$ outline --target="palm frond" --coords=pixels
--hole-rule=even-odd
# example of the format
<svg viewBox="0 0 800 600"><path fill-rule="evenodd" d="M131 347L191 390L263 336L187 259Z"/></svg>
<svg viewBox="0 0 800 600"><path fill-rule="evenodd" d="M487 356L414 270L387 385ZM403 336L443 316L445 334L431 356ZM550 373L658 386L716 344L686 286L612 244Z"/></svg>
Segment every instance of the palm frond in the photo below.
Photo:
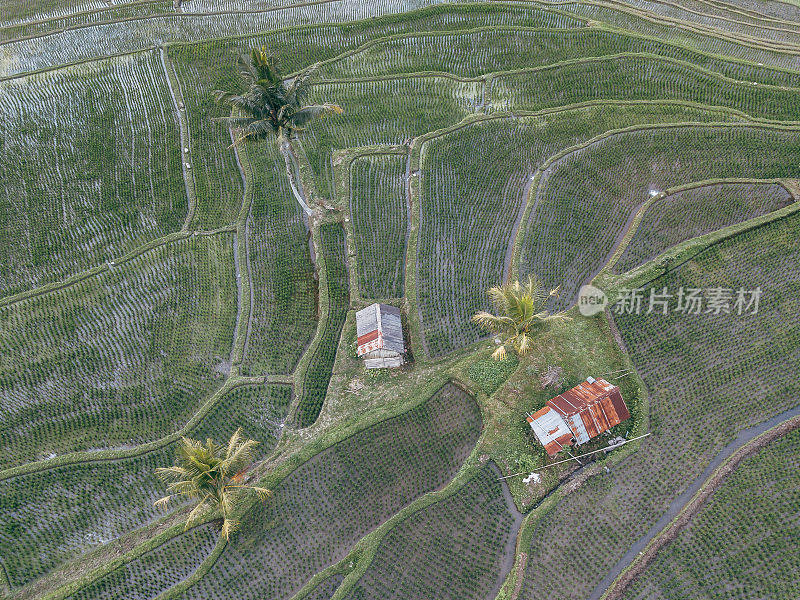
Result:
<svg viewBox="0 0 800 600"><path fill-rule="evenodd" d="M344 111L342 107L336 104L322 104L320 105L313 105L305 106L292 114L289 118L293 126L299 127L303 126L315 118L321 118L329 114L343 114Z"/></svg>
<svg viewBox="0 0 800 600"><path fill-rule="evenodd" d="M232 534L236 532L239 528L240 524L237 520L230 518L224 518L223 522L223 526L221 531L221 535L224 539L228 540Z"/></svg>
<svg viewBox="0 0 800 600"><path fill-rule="evenodd" d="M492 357L494 360L499 361L505 359L507 355L507 351L505 345L501 345L493 352Z"/></svg>
<svg viewBox="0 0 800 600"><path fill-rule="evenodd" d="M210 506L209 500L211 499L211 495L207 495L194 507L187 517L185 524L184 530L188 530Z"/></svg>
<svg viewBox="0 0 800 600"><path fill-rule="evenodd" d="M173 495L169 495L159 499L154 502L154 506L160 509L166 509L175 496Z"/></svg>
<svg viewBox="0 0 800 600"><path fill-rule="evenodd" d="M176 479L180 479L189 475L189 472L181 466L175 465L175 466L155 468L155 475L161 480L166 483Z"/></svg>

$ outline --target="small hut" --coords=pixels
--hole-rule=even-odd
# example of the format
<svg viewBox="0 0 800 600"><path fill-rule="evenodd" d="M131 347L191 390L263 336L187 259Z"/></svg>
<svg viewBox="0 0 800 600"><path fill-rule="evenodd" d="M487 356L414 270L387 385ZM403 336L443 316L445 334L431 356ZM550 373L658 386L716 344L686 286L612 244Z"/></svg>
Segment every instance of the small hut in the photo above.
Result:
<svg viewBox="0 0 800 600"><path fill-rule="evenodd" d="M568 446L583 444L631 417L618 387L602 379L596 379L589 377L586 381L549 400L544 407L526 418L537 438L551 457L555 456L558 452Z"/></svg>
<svg viewBox="0 0 800 600"><path fill-rule="evenodd" d="M361 310L356 313L357 345L357 356L364 358L365 368L382 368L399 367L404 363L405 345L403 335L400 309L386 304L375 303Z"/></svg>

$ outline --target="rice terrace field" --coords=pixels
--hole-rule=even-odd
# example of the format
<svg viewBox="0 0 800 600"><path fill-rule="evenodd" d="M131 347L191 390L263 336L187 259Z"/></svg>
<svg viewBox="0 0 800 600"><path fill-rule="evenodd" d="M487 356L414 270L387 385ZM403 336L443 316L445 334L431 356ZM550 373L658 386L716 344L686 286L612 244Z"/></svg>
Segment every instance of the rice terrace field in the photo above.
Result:
<svg viewBox="0 0 800 600"><path fill-rule="evenodd" d="M0 600L797 600L800 588L800 0L0 0Z"/></svg>

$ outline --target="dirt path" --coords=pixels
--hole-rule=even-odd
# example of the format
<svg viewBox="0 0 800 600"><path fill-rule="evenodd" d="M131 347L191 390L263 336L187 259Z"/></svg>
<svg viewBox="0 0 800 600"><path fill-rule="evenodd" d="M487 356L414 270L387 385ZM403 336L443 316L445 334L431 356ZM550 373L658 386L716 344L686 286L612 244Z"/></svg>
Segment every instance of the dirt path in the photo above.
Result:
<svg viewBox="0 0 800 600"><path fill-rule="evenodd" d="M254 297L253 283L251 273L250 250L250 222L249 207L247 206L248 184L240 158L238 146L233 145L234 156L241 179L243 194L240 209L239 222L244 219L244 228L237 224L237 238L244 237L244 258L246 267L245 271L249 290L249 306L246 329L242 349L242 355L238 358L241 362L246 357L252 325ZM239 290L237 318L235 332L239 331L240 324L241 298L241 271L238 258L239 247L235 246L236 277ZM232 143L234 142L233 130L229 130ZM234 361L233 350L231 361ZM234 335L234 350L236 337ZM244 214L246 208L248 213Z"/></svg>
<svg viewBox="0 0 800 600"><path fill-rule="evenodd" d="M514 517L514 522L512 526L512 532L507 541L503 553L503 557L500 569L500 576L497 585L492 591L488 598L496 598L508 576L515 564L517 556L516 555L517 537L524 521L525 516L518 510L506 480L502 479L500 482L503 496L509 511ZM491 463L497 477L502 477L502 473L496 463Z"/></svg>
<svg viewBox="0 0 800 600"><path fill-rule="evenodd" d="M692 516L698 512L704 502L726 476L732 472L741 460L780 436L800 427L800 404L762 423L740 432L735 439L713 458L711 462L686 490L672 501L666 512L628 551L617 563L589 596L589 600L618 600L630 582L634 580L647 566L663 546L676 537L680 529L688 523ZM724 463L724 468L717 470Z"/></svg>
<svg viewBox="0 0 800 600"><path fill-rule="evenodd" d="M521 204L510 234L509 241L505 256L503 273L505 274L506 279L510 280L512 275L511 271L514 253L520 228L528 205L528 200L531 190L532 185L537 178L537 171L528 175L521 197ZM538 193L530 214L532 216L536 209L536 204L538 201Z"/></svg>
<svg viewBox="0 0 800 600"><path fill-rule="evenodd" d="M186 110L179 84L170 60L163 45L159 50L161 62L172 100L179 127L181 146L180 151L182 172L184 180L188 204L187 214L183 225L182 230L189 230L191 222L195 214L197 202L195 192L191 158L189 151L191 147L191 138L185 112Z"/></svg>

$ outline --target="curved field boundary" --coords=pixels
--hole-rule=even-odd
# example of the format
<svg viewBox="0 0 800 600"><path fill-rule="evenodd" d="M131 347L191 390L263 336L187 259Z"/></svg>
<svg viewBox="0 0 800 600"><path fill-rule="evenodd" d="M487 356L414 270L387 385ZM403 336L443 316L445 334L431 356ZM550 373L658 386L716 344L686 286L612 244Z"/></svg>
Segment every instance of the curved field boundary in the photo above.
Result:
<svg viewBox="0 0 800 600"><path fill-rule="evenodd" d="M666 101L648 100L634 101L600 100L580 103L536 111L513 111L487 115L476 113L469 115L460 122L449 127L424 134L414 139L411 146L409 174L409 201L412 207L410 233L407 251L406 270L406 297L409 303L409 323L411 331L411 344L417 361L424 363L429 360L422 330L422 318L419 310L416 257L418 250L419 224L421 216L420 193L420 182L421 154L425 143L430 140L486 120L507 119L517 117L540 117L586 107L610 105L621 106L685 106L740 119L747 122L767 123L776 125L782 123L760 119L755 119L739 111L723 107L713 107L685 101ZM523 207L522 227L527 222L533 209L531 198L537 185L542 170L559 157L570 152L569 148L551 158L538 170L531 188L531 193ZM522 245L521 226L517 232L516 237L509 240L510 246L514 248L511 263L511 273L518 273L519 256ZM636 126L631 129L645 129L650 126ZM601 139L606 136L607 132L596 139Z"/></svg>
<svg viewBox="0 0 800 600"><path fill-rule="evenodd" d="M520 232L525 231L525 226L532 217L536 207L536 202L541 182L541 174L555 163L574 153L581 151L610 137L633 132L695 126L709 129L718 128L732 128L736 127L747 128L757 127L782 131L800 131L800 123L770 121L755 119L741 113L744 118L742 122L727 123L721 122L697 123L661 123L646 125L638 125L606 132L587 141L565 149L549 158L540 168L536 175L538 179L535 185L531 189L526 208L526 212ZM524 241L524 234L520 233L514 241L515 247L512 262L511 272L518 277L522 248ZM586 281L591 281L603 272L604 263L595 273L588 277ZM641 209L641 205L633 211L632 216ZM735 114L739 111L730 110L728 114Z"/></svg>
<svg viewBox="0 0 800 600"><path fill-rule="evenodd" d="M253 469L257 476L259 472L266 470L264 476L259 478L259 484L273 489L293 472L315 456L330 447L349 438L366 429L404 414L426 402L442 387L451 381L445 377L437 376L422 385L408 401L395 405L390 404L375 414L360 419L356 418L324 432L310 443L294 449L287 445L279 446L262 464ZM191 577L163 593L157 600L178 599L190 587L202 579L214 565L226 546L225 540L220 540L220 544ZM297 597L311 591L328 573L335 572L336 567L346 564L355 553L351 551L347 557L314 576L298 593ZM424 499L426 494L413 504Z"/></svg>
<svg viewBox="0 0 800 600"><path fill-rule="evenodd" d="M236 223L236 275L239 292L239 314L237 318L237 324L231 356L232 370L235 369L237 375L246 351L252 324L252 309L254 302L249 252L249 235L248 218L253 200L252 167L245 152L239 152L238 148L234 145L233 150L243 185L243 195L239 213ZM242 327L241 320L246 319L246 324ZM233 143L233 131L230 135Z"/></svg>
<svg viewBox="0 0 800 600"><path fill-rule="evenodd" d="M640 58L662 62L682 67L688 70L696 72L718 80L728 82L737 86L751 86L758 85L761 89L789 91L800 93L800 87L782 86L735 79L721 73L676 58L645 52L624 52L615 54L585 57L566 60L546 65L515 70L490 72L485 75L491 88L495 79L511 75L521 75L558 69L571 66L612 61L622 58Z"/></svg>
<svg viewBox="0 0 800 600"><path fill-rule="evenodd" d="M758 51L765 62L795 70L797 64L795 51L767 46L756 40L744 40L727 35L724 31L711 28L702 28L695 23L683 21L665 22L652 13L637 10L627 5L620 6L597 2L570 0L553 0L558 6L574 15L592 19L593 26L610 31L625 33L636 30L636 26L646 26L657 31L643 33L649 37L670 37L666 34L679 29L680 37L671 43L696 49L701 46L712 47L716 44L724 44L730 46L732 51L725 54L738 55L747 55L749 49ZM610 15L605 13L614 13L624 17L631 17L637 21L633 24L620 24ZM535 0L522 0L530 2Z"/></svg>
<svg viewBox="0 0 800 600"><path fill-rule="evenodd" d="M350 171L352 163L361 158L367 158L379 156L400 156L409 155L409 148L405 146L371 146L359 148L346 149L335 152L333 156L334 188L334 194L332 200L338 210L342 212L347 241L347 255L351 303L358 303L362 301L362 295L358 279L358 271L355 233L350 206Z"/></svg>
<svg viewBox="0 0 800 600"><path fill-rule="evenodd" d="M699 511L725 478L731 474L742 460L778 438L800 428L800 405L774 417L763 423L740 432L735 441L724 448L685 492L675 499L665 515L641 538L632 547L590 596L590 600L619 600L628 585L640 575L657 554L659 550L675 538L679 532Z"/></svg>
<svg viewBox="0 0 800 600"><path fill-rule="evenodd" d="M527 6L505 2L448 2L444 0L429 0L430 5L411 10L378 12L377 16L370 18L358 18L354 20L330 20L304 24L287 24L277 28L238 34L219 35L190 41L175 40L161 44L168 47L204 44L210 41L223 42L231 42L296 31L305 32L337 26L342 29L341 33L353 31L358 34L360 28L369 28L377 31L380 24L394 25L419 18L449 13L453 11L471 11L490 14L497 10L527 10ZM171 19L183 17L194 18L212 17L216 15L259 15L285 11L297 11L304 8L320 6L323 11L329 4L330 6L350 0L314 0L246 12L234 11L222 11L206 13L166 13L150 15L143 17L133 17L106 23L91 23L56 31L21 38L0 43L22 43L31 39L55 35L77 28L89 29L93 27L113 25L119 23L140 21L144 18L151 20L156 18ZM159 45L136 48L119 52L109 52L104 55L88 56L58 64L0 76L0 81L19 78L32 74L50 71L70 66L152 50L157 50ZM554 7L536 5L537 10L572 21L576 24L589 22L585 19ZM287 77L291 77L297 73L290 73Z"/></svg>
<svg viewBox="0 0 800 600"><path fill-rule="evenodd" d="M682 192L723 184L752 184L756 185L773 184L781 186L792 196L791 191L781 179L757 179L723 178L692 182L679 186L669 188L648 199L636 210L622 236L602 270L610 272L624 253L630 243L633 239L649 208L656 202ZM741 223L747 223L751 219L747 219ZM763 215L756 218L767 216Z"/></svg>
<svg viewBox="0 0 800 600"><path fill-rule="evenodd" d="M185 112L186 107L180 85L173 66L164 46L161 46L159 50L160 61L164 72L179 128L181 147L181 167L187 196L188 208L182 230L189 230L196 211L197 200L195 192L195 185L192 167L192 158L189 152L191 145L191 136Z"/></svg>
<svg viewBox="0 0 800 600"><path fill-rule="evenodd" d="M120 257L82 272L78 273L58 282L53 282L37 288L6 297L0 300L0 308L4 308L35 297L57 291L108 271L115 267L131 261L138 257L159 247L197 235L209 236L234 232L234 227L226 226L210 231L179 231L151 241L135 249Z"/></svg>
<svg viewBox="0 0 800 600"><path fill-rule="evenodd" d="M768 41L743 34L731 32L717 28L705 26L692 22L664 16L638 9L617 0L558 0L553 3L557 5L566 4L577 4L607 8L623 13L639 17L654 23L666 26L673 27L707 36L735 42L741 45L757 48L782 54L796 54L800 49L799 44Z"/></svg>
<svg viewBox="0 0 800 600"><path fill-rule="evenodd" d="M72 12L67 9L58 14L51 12L49 16L37 17L35 14L29 17L21 16L9 21L4 21L0 27L0 32L7 29L13 29L23 26L47 23L60 20L96 14L100 14L105 12L141 6L156 5L163 3L163 0L132 0L134 1L112 5L100 6L85 10L80 9Z"/></svg>
<svg viewBox="0 0 800 600"><path fill-rule="evenodd" d="M628 287L644 287L668 271L675 270L709 248L734 236L785 218L800 210L800 202L796 201L783 208L716 231L684 241L666 250L651 260L623 274L615 275L610 272L610 268L602 268L595 278L599 285L613 295L616 290ZM790 185L781 179L781 185L791 192Z"/></svg>
<svg viewBox="0 0 800 600"><path fill-rule="evenodd" d="M83 451L66 454L50 459L35 461L0 471L0 481L24 475L70 465L109 461L135 457L163 448L191 432L204 418L227 392L239 387L259 383L268 383L272 381L267 377L249 378L238 376L230 376L216 391L212 393L196 413L187 421L185 425L174 433L156 440L130 448L119 450Z"/></svg>
<svg viewBox="0 0 800 600"><path fill-rule="evenodd" d="M744 15L754 19L778 22L797 23L797 21L781 19L752 9L746 8L725 2L720 2L717 0L697 0L698 3L731 13ZM795 6L789 3L785 3L791 6ZM781 0L775 0L780 2Z"/></svg>
<svg viewBox="0 0 800 600"><path fill-rule="evenodd" d="M298 8L310 6L339 3L343 0L308 0L308 1L261 9L233 11L186 12L178 11L171 13L159 13L147 15L142 15L73 25L45 32L3 40L0 40L0 47L11 43L43 38L67 32L105 25L168 18L218 16L237 14L266 14L287 9ZM119 6L112 6L111 8L119 8ZM95 11L87 11L90 13Z"/></svg>
<svg viewBox="0 0 800 600"><path fill-rule="evenodd" d="M320 66L332 65L377 47L397 41L423 37L443 38L473 34L506 32L510 34L517 33L584 33L594 31L629 39L652 42L655 38L633 31L619 30L608 27L584 27L570 28L530 27L509 25L497 26L491 25L468 29L448 30L436 30L408 33L402 33L373 39L358 47L320 62ZM746 65L755 69L793 74L798 72L785 67L764 64L738 57L715 53L685 46L666 40L656 40L661 44L695 55L699 58L711 59L730 64ZM665 55L653 54L662 58L672 58L676 60L683 60ZM693 67L708 70L687 61L683 61ZM529 70L544 69L548 65L542 65ZM493 72L494 74L514 72L514 70ZM585 59L593 58L588 55Z"/></svg>
<svg viewBox="0 0 800 600"><path fill-rule="evenodd" d="M261 511L245 517L258 525L256 529L243 528L242 539L200 585L188 593L189 597L204 598L220 593L226 597L235 592L217 578L210 578L213 573L251 573L260 583L255 586L243 579L239 592L246 597L262 597L266 591L280 589L282 598L290 588L296 594L317 569L324 569L351 553L352 547L394 515L430 492L443 489L462 468L468 457L473 455L483 429L480 408L474 397L448 382L439 392L424 398L422 403L389 419L384 419L341 438L323 452L315 452L311 462L295 454L291 459L295 468L280 468L269 474L267 486L275 490L275 499L265 522ZM299 545L286 562L273 545L250 550L248 542L273 540L277 543L294 545L314 535L307 545ZM294 506L296 496L314 498L321 493L331 495L323 508L304 503L302 510ZM328 468L345 469L348 473L345 479L356 485L353 489L341 488L342 480L325 476ZM397 476L410 469L414 477ZM341 536L333 536L334 520ZM270 525L270 519L279 519L278 526ZM453 410L459 415L450 425ZM263 571L265 561L273 567ZM314 473L320 474L321 480L315 481ZM343 510L349 515L341 521ZM352 465L359 467L350 473Z"/></svg>
<svg viewBox="0 0 800 600"><path fill-rule="evenodd" d="M703 12L677 3L666 0L648 0L653 3L673 8L689 14L709 19L730 23L736 25L743 25L770 31L784 32L792 34L800 34L800 31L797 29L800 25L796 22L763 16L755 17L748 15L742 15L750 19L767 23L768 24L755 24L740 20L731 17ZM791 29L792 25L796 29Z"/></svg>
<svg viewBox="0 0 800 600"><path fill-rule="evenodd" d="M490 461L482 465L476 465L472 476L462 483L446 498L441 498L421 509L408 514L391 528L377 545L371 564L357 581L352 577L337 590L335 598L354 590L353 597L382 597L383 593L390 592L393 582L390 573L402 577L402 584L411 584L417 598L428 597L434 587L444 584L451 588L441 592L442 597L458 598L467 589L474 597L477 585L482 597L494 598L514 562L514 541L523 517L515 505L507 484L498 466ZM455 569L468 578L466 582L451 579L458 573L448 572L445 580L437 570L446 562L436 555L441 554L450 559L462 560L462 566ZM486 506L476 507L473 502L483 503L488 496L494 508L485 513ZM409 587L402 587L394 598L409 597ZM416 574L412 583L403 576L410 570ZM453 532L462 524L467 531ZM500 530L493 528L501 522L506 526ZM420 585L415 585L418 579L426 580ZM480 534L476 527L486 527ZM437 528L440 523L446 523L443 528ZM434 561L435 565L428 564L427 559ZM466 533L467 537L460 537L460 533ZM459 553L467 545L464 554Z"/></svg>

